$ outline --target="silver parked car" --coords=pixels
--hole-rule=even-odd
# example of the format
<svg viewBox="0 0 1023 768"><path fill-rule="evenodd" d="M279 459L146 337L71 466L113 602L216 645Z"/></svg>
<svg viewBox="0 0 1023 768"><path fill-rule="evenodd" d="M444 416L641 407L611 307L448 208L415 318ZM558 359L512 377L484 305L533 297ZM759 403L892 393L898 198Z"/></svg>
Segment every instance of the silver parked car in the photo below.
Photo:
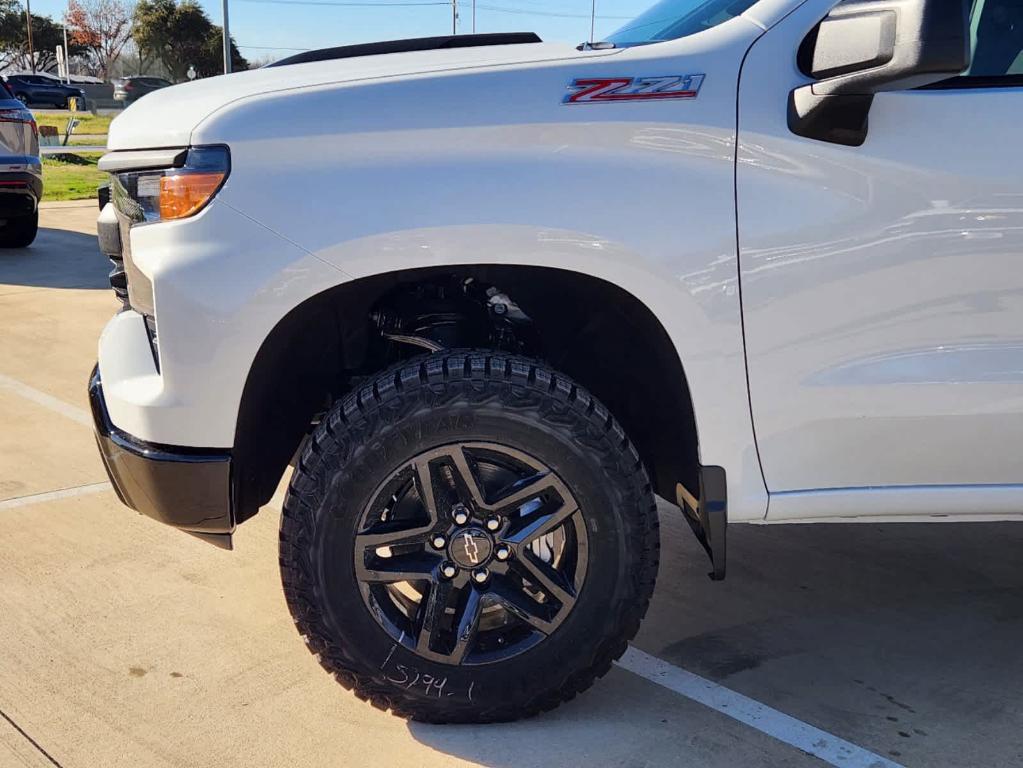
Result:
<svg viewBox="0 0 1023 768"><path fill-rule="evenodd" d="M37 127L32 114L14 94L6 83L0 82L0 248L27 247L35 239L38 223L38 205L43 189L42 172Z"/></svg>
<svg viewBox="0 0 1023 768"><path fill-rule="evenodd" d="M116 79L112 81L114 86L113 99L128 104L155 90L171 86L171 82L163 78L143 76L134 76Z"/></svg>

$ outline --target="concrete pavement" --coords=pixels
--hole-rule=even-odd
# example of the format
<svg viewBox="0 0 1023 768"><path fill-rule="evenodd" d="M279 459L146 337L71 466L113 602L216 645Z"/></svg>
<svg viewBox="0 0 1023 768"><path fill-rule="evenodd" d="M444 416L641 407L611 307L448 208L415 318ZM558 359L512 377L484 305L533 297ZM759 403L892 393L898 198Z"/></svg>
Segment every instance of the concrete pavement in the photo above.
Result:
<svg viewBox="0 0 1023 768"><path fill-rule="evenodd" d="M483 727L438 727L406 723L368 707L327 677L296 635L280 589L275 556L279 497L239 531L230 554L129 512L97 484L105 479L84 415L86 382L101 327L117 308L94 239L95 203L45 207L39 239L30 249L0 253L0 582L0 766L303 766L307 765L400 766L809 766L823 763L775 739L617 667L584 696L548 715L525 723ZM663 561L657 595L635 646L905 766L1014 766L1023 763L1023 654L1023 527L1009 524L732 527L728 581L715 585L706 579L707 564L683 522L663 506Z"/></svg>

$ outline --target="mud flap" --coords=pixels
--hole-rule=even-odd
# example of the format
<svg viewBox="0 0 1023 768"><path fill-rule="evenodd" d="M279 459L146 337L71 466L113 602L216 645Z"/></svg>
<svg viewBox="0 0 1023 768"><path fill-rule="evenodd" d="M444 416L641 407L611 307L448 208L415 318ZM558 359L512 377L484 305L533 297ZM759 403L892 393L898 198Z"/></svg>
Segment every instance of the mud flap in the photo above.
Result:
<svg viewBox="0 0 1023 768"><path fill-rule="evenodd" d="M727 490L725 469L717 466L704 466L700 468L699 483L699 495L695 496L679 482L676 487L676 499L686 518L698 539L710 558L712 570L708 575L714 581L724 580L726 573Z"/></svg>

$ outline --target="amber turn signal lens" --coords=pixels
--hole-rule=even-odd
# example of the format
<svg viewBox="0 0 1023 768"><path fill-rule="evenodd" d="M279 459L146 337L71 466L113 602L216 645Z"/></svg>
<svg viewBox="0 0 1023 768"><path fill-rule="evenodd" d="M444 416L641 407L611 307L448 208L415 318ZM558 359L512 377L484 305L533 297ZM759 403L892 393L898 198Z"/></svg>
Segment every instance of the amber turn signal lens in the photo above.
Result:
<svg viewBox="0 0 1023 768"><path fill-rule="evenodd" d="M224 180L226 172L186 172L166 175L160 179L160 219L169 220L184 218L192 215L202 208L217 191Z"/></svg>

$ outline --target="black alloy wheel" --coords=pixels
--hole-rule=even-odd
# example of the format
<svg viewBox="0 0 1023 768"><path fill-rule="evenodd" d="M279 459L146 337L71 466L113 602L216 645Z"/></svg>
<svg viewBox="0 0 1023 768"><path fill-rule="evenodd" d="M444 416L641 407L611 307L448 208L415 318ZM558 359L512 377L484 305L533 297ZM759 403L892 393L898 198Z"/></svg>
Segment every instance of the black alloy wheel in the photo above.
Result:
<svg viewBox="0 0 1023 768"><path fill-rule="evenodd" d="M566 485L546 465L521 451L494 443L460 443L429 450L394 472L382 485L365 512L362 531L356 536L355 569L367 607L391 638L425 658L453 665L493 663L528 650L557 630L572 608L585 579L587 563L587 533L579 507Z"/></svg>

